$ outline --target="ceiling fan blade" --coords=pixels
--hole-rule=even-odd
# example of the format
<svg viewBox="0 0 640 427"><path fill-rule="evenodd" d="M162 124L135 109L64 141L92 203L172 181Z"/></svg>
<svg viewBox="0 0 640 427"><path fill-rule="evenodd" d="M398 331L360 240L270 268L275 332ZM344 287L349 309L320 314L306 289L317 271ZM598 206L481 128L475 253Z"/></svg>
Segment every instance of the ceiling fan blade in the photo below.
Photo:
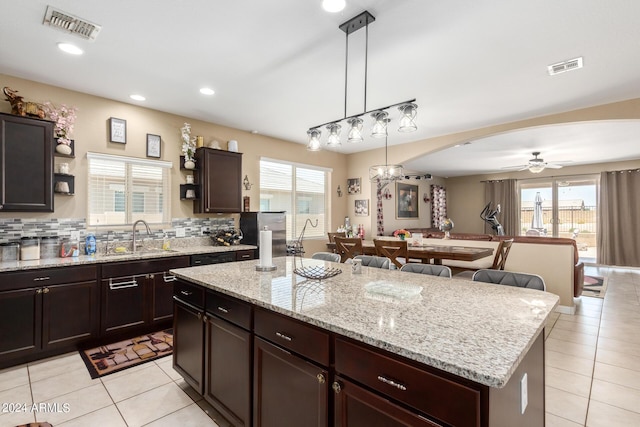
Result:
<svg viewBox="0 0 640 427"><path fill-rule="evenodd" d="M521 171L528 169L529 165L516 165L518 166L514 166L502 167L501 170Z"/></svg>
<svg viewBox="0 0 640 427"><path fill-rule="evenodd" d="M550 164L546 164L545 168L559 169L563 167L563 165L557 164L556 164L548 163Z"/></svg>

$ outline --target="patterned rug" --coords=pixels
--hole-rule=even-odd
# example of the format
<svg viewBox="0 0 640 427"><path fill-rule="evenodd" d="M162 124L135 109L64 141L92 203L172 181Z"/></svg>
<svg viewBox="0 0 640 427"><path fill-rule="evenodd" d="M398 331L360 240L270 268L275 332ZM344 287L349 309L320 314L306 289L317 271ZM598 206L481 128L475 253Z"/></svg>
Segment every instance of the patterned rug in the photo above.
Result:
<svg viewBox="0 0 640 427"><path fill-rule="evenodd" d="M596 276L591 276L585 275L584 280L584 286L582 296L604 298L605 293L607 285L607 279L602 277Z"/></svg>
<svg viewBox="0 0 640 427"><path fill-rule="evenodd" d="M165 330L140 336L130 339L90 349L80 351L80 354L85 363L90 374L93 379L141 364L162 357L172 354L173 346L173 333L172 329Z"/></svg>

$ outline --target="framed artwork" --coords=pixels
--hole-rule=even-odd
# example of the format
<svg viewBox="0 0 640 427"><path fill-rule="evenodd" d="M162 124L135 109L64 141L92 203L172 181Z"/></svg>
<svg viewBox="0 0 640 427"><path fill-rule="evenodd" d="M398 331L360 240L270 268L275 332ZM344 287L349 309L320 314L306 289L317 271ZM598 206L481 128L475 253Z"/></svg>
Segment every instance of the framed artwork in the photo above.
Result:
<svg viewBox="0 0 640 427"><path fill-rule="evenodd" d="M160 158L161 156L161 138L159 135L147 134L147 138L146 153L147 157Z"/></svg>
<svg viewBox="0 0 640 427"><path fill-rule="evenodd" d="M111 117L109 120L110 142L126 144L126 120Z"/></svg>
<svg viewBox="0 0 640 427"><path fill-rule="evenodd" d="M348 194L360 194L361 190L361 178L351 178L347 180L347 184Z"/></svg>
<svg viewBox="0 0 640 427"><path fill-rule="evenodd" d="M418 201L419 200L418 193L418 185L407 184L398 182L396 184L396 196L397 200L396 211L396 219L411 219L419 217L418 206L419 206Z"/></svg>
<svg viewBox="0 0 640 427"><path fill-rule="evenodd" d="M355 200L355 215L358 216L368 216L369 214L369 201L368 199L365 199L361 200Z"/></svg>

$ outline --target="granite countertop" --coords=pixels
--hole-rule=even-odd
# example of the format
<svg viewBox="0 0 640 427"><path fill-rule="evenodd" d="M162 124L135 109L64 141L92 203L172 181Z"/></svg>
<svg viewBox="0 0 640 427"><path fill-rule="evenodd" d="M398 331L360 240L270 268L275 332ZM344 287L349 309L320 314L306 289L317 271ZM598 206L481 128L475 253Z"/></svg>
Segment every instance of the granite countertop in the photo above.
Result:
<svg viewBox="0 0 640 427"><path fill-rule="evenodd" d="M257 260L170 270L178 277L305 322L491 387L503 387L544 328L548 316L558 304L559 296L550 293L501 285L496 285L374 268L362 267L362 274L353 274L350 265L290 257L273 259L277 269L271 272L256 272ZM342 273L320 282L308 280L292 272L303 263L304 267L323 266L342 269Z"/></svg>
<svg viewBox="0 0 640 427"><path fill-rule="evenodd" d="M106 254L99 249L98 254L90 256L86 255L81 255L77 257L53 258L24 261L10 261L0 262L0 272L19 271L35 269L85 265L145 259L149 259L187 255L210 253L216 253L245 250L252 250L258 247L250 245L215 246L204 244L200 241L193 243L193 241L181 243L179 238L172 242L171 249L166 251L159 248L151 248L134 253L130 252L119 254L110 253Z"/></svg>

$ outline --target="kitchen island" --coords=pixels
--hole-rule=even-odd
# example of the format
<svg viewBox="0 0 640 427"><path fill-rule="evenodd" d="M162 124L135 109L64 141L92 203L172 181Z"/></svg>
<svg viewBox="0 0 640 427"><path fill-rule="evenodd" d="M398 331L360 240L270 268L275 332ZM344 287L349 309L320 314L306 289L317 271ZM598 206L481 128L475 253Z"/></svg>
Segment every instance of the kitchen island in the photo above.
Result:
<svg viewBox="0 0 640 427"><path fill-rule="evenodd" d="M300 422L300 417L311 414L315 425L355 425L362 420L387 418L403 425L544 426L544 328L546 320L558 303L558 296L546 292L364 267L361 274L352 273L350 265L288 257L275 259L276 271L256 272L256 261L170 270L179 280L176 286L174 310L175 345L174 364L180 373L234 424L260 426L278 422L272 412L293 411L291 421ZM239 393L244 397L242 411L232 409L214 389L225 374L217 371L216 364L239 360L239 347L248 353L238 368L245 369L248 389ZM202 319L202 372L189 373L189 365L197 369L198 363L182 360L181 335L193 335L192 331L186 332L179 312L185 305ZM243 332L242 345L228 354L216 343L214 331L227 324ZM294 269L302 267L339 268L343 273L320 282L306 279L294 273ZM314 381L315 393L301 388L303 367L318 373L308 376ZM298 414L294 408L307 408ZM217 359L206 358L214 352Z"/></svg>

